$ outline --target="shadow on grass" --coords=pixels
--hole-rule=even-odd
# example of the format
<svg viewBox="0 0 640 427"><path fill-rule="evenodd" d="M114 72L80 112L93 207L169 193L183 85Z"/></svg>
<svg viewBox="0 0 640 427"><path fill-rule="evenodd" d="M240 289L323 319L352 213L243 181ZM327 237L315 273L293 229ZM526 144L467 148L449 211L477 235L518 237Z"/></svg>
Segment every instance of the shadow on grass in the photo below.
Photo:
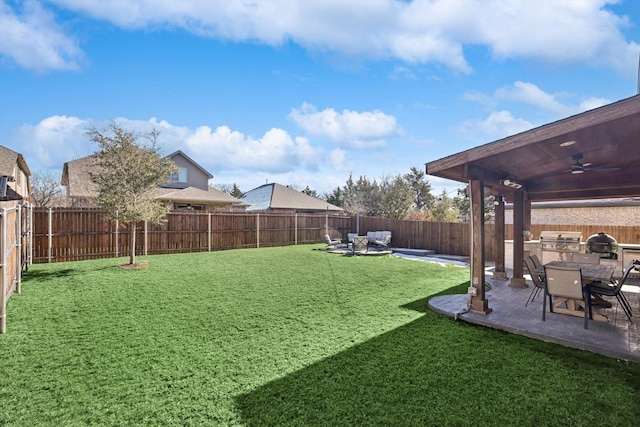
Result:
<svg viewBox="0 0 640 427"><path fill-rule="evenodd" d="M85 274L86 271L79 269L72 268L54 269L35 269L32 267L22 273L22 281L27 282L32 280L45 282L48 280L59 278L70 277L79 274ZM93 271L97 271L114 270L119 267L116 265L111 266L97 267L91 269Z"/></svg>
<svg viewBox="0 0 640 427"><path fill-rule="evenodd" d="M68 277L74 275L78 271L71 268L55 270L36 270L30 269L27 271L23 272L22 277L23 281L35 280L44 281L56 278Z"/></svg>
<svg viewBox="0 0 640 427"><path fill-rule="evenodd" d="M468 281L444 290L438 293L430 295L426 297L401 306L403 308L423 313L431 312L431 311L428 305L428 302L431 298L446 295L462 294L466 294L470 283L469 281Z"/></svg>
<svg viewBox="0 0 640 427"><path fill-rule="evenodd" d="M611 385L612 393L621 388L627 388L627 403L634 404L640 391L640 368L636 366L618 363L614 360L454 320L430 311L424 298L403 307L426 313L418 319L255 389L235 398L242 421L249 426L343 426L366 425L410 426L421 425L548 425L581 407L581 419L619 425L630 425L640 417L640 406L621 406L619 410L611 407L604 414L600 403L613 406L592 396L607 392L602 389L603 384ZM595 378L592 386L577 383L575 379L596 362L602 378ZM544 376L548 378L567 378L567 384L540 387ZM437 294L444 295L466 290L467 282ZM532 361L532 357L543 364L545 371Z"/></svg>

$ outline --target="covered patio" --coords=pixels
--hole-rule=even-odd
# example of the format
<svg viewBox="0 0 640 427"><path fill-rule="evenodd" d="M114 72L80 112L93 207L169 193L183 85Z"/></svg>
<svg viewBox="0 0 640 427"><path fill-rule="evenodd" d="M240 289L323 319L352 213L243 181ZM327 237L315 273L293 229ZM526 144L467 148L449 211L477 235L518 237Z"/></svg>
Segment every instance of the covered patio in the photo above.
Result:
<svg viewBox="0 0 640 427"><path fill-rule="evenodd" d="M640 360L639 332L636 326L629 327L625 318L608 322L590 322L589 330L567 331L564 338L559 332L570 327L575 320L582 326L581 320L562 315L549 316L546 323L541 321L540 297L522 312L529 291L524 269L524 242L531 225L531 203L546 201L602 199L640 196L640 94L632 97L425 164L427 174L469 184L471 212L471 284L470 295L448 296L452 305L448 312L458 312L470 297L469 312L459 318L495 327L536 337L594 351L612 344L606 340L620 339L626 333L628 342L625 359ZM513 270L506 271L504 245L494 248L497 257L493 270L488 274L485 269L484 197L489 194L495 196L495 242L505 242L504 202L513 203ZM487 288L487 273L495 283L490 292ZM444 309L448 302L443 300L434 309ZM636 298L634 313L640 313ZM555 316L562 316L557 322Z"/></svg>
<svg viewBox="0 0 640 427"><path fill-rule="evenodd" d="M630 323L621 308L614 302L611 308L595 308L596 311L608 318L608 322L592 320L585 331L582 318L553 313L547 313L546 321L542 322L542 294L538 295L534 300L525 307L525 302L531 292L531 288L510 287L508 281L489 278L490 288L485 291L493 309L490 315L465 310L468 295L450 295L431 298L428 307L439 313L472 323L584 350L624 360L640 362L640 315L634 317L634 323ZM625 287L624 291L635 315L640 312L640 281L635 280L635 285ZM487 272L491 273L492 267L488 267Z"/></svg>

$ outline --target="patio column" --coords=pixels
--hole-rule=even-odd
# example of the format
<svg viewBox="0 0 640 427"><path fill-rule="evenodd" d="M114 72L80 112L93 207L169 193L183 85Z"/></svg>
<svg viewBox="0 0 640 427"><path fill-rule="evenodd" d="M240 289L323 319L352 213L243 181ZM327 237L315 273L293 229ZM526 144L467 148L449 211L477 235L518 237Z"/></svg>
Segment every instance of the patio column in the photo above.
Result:
<svg viewBox="0 0 640 427"><path fill-rule="evenodd" d="M504 280L508 278L506 273L505 260L505 207L504 196L498 195L494 204L495 220L495 232L494 236L495 248L495 266L493 275L493 279Z"/></svg>
<svg viewBox="0 0 640 427"><path fill-rule="evenodd" d="M513 196L513 270L513 276L509 285L511 287L515 287L522 288L527 287L526 280L523 276L524 270L524 263L523 259L524 251L524 191L514 191Z"/></svg>
<svg viewBox="0 0 640 427"><path fill-rule="evenodd" d="M469 290L473 291L471 299L470 311L483 314L489 314L491 310L488 305L488 301L485 296L485 263L484 230L484 183L480 180L471 180L470 184L471 206L470 205L471 216L471 286Z"/></svg>

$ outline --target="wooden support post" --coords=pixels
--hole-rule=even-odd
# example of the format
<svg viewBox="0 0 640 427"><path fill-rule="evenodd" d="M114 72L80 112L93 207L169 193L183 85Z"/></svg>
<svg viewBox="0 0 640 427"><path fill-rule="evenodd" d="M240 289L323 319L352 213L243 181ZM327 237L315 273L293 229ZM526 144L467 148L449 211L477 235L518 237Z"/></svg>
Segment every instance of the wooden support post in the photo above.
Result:
<svg viewBox="0 0 640 427"><path fill-rule="evenodd" d="M524 270L524 263L523 259L524 251L524 193L521 191L514 191L513 216L513 231L514 237L513 242L513 276L511 279L509 286L512 287L523 288L527 287L526 281L523 276Z"/></svg>
<svg viewBox="0 0 640 427"><path fill-rule="evenodd" d="M504 196L496 196L496 201L494 206L495 216L495 233L494 238L496 246L495 255L496 253L495 266L493 276L494 279L503 280L507 280L507 276L505 264L505 209Z"/></svg>
<svg viewBox="0 0 640 427"><path fill-rule="evenodd" d="M477 180L470 180L471 206L471 225L472 229L471 236L472 242L471 257L471 287L475 289L475 295L472 294L470 311L485 314L489 314L491 310L488 305L488 301L485 297L485 265L484 230L484 185L483 181Z"/></svg>

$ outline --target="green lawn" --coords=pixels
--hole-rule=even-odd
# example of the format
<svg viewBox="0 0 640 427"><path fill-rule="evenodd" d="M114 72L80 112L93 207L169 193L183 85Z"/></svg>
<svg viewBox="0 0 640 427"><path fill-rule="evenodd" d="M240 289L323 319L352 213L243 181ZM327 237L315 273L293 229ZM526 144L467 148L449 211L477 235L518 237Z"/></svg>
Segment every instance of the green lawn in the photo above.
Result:
<svg viewBox="0 0 640 427"><path fill-rule="evenodd" d="M327 254L319 244L293 247L254 249L148 257L150 269L134 271L118 268L114 259L32 266L23 278L23 291L8 302L8 333L0 337L0 425L25 426L143 425L360 426L468 426L640 425L640 365L625 362L472 325L435 314L426 307L430 295L467 290L469 270L391 257L352 257Z"/></svg>

